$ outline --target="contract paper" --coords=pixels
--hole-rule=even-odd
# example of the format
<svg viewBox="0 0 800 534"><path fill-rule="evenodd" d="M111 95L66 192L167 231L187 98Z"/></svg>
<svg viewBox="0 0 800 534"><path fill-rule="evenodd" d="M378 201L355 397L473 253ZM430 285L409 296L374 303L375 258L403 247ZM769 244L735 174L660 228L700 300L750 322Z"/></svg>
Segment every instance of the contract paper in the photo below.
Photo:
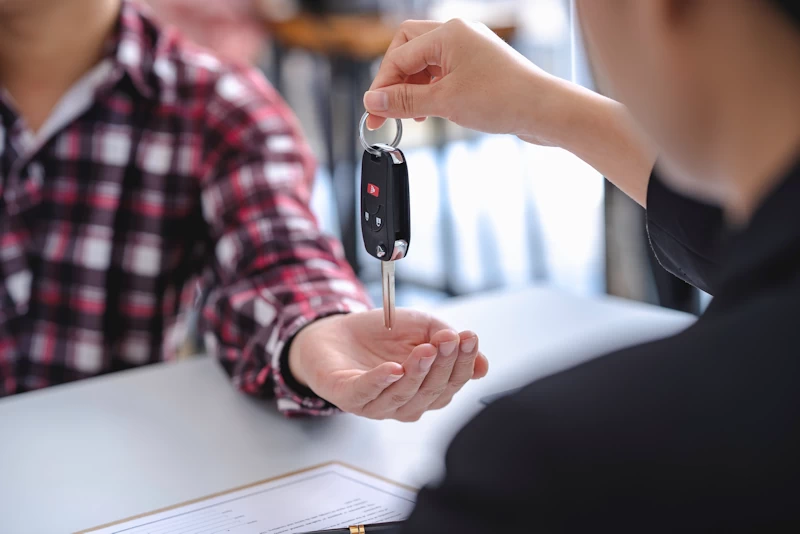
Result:
<svg viewBox="0 0 800 534"><path fill-rule="evenodd" d="M336 462L234 490L84 532L96 534L298 534L311 531L355 525L404 520L409 515L414 505L415 491Z"/></svg>

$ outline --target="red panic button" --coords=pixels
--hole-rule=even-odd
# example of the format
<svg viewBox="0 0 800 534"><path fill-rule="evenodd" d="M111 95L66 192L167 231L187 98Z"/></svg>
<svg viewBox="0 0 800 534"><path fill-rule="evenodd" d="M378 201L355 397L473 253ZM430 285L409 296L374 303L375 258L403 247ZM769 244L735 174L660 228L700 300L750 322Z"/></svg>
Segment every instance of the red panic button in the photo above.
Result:
<svg viewBox="0 0 800 534"><path fill-rule="evenodd" d="M367 186L367 193L372 196L377 198L378 196L379 198L380 189L376 186L370 183Z"/></svg>

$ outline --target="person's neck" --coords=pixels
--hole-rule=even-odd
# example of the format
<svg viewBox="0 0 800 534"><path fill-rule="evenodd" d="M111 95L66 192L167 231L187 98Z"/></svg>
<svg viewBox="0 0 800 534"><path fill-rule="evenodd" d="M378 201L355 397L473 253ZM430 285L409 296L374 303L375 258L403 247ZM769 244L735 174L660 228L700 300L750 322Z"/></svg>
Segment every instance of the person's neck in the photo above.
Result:
<svg viewBox="0 0 800 534"><path fill-rule="evenodd" d="M70 87L94 66L101 59L104 43L115 26L120 7L120 0L28 0L28 4L0 18L0 86L10 94L29 129L36 131L41 127L57 103Z"/></svg>
<svg viewBox="0 0 800 534"><path fill-rule="evenodd" d="M755 60L754 68L736 80L731 80L723 90L727 94L728 118L718 129L719 136L717 173L726 178L728 194L722 204L729 223L735 226L746 225L760 206L775 189L800 157L800 40L795 32L790 39L758 58L756 53L750 60ZM748 60L735 56L735 62Z"/></svg>

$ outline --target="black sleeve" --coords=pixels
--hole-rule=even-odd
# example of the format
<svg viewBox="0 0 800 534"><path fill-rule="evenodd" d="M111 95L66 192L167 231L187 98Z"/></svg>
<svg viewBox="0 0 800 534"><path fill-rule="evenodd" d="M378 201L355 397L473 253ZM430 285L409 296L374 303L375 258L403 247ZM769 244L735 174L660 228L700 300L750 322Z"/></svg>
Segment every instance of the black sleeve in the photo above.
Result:
<svg viewBox="0 0 800 534"><path fill-rule="evenodd" d="M415 509L402 530L402 534L438 534L447 533L470 534L533 532L547 532L546 517L536 510L547 509L548 495L546 491L548 475L544 469L548 462L538 460L547 455L532 437L535 425L530 420L531 412L521 405L515 394L490 405L461 431L448 449L446 461L446 477L438 487L426 487L419 493Z"/></svg>
<svg viewBox="0 0 800 534"><path fill-rule="evenodd" d="M401 534L481 534L625 532L670 533L686 531L687 518L708 507L708 496L720 491L715 476L708 477L714 489L700 497L692 491L698 486L698 466L707 466L718 449L699 446L700 430L710 428L707 415L697 413L705 394L720 406L707 372L686 373L686 369L711 364L697 355L714 354L705 347L698 351L689 350L701 340L680 335L603 356L541 379L489 405L461 430L447 451L445 479L437 486L423 489ZM697 528L691 531L706 532L712 529ZM718 339L714 333L704 339ZM725 444L731 438L723 433Z"/></svg>
<svg viewBox="0 0 800 534"><path fill-rule="evenodd" d="M710 294L714 294L713 275L719 264L719 243L723 236L724 228L723 214L719 208L692 200L677 193L665 186L654 170L650 180L647 195L647 228L651 246L659 262L666 270L690 284Z"/></svg>

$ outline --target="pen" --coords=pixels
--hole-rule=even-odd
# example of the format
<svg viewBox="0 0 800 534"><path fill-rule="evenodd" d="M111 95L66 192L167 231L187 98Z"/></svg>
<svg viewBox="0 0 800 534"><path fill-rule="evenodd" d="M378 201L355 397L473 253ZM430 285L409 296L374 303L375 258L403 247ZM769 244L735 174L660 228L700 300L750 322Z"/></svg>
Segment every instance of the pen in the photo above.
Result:
<svg viewBox="0 0 800 534"><path fill-rule="evenodd" d="M377 524L351 526L347 528L341 528L309 532L304 534L395 534L399 533L402 522L386 522Z"/></svg>

